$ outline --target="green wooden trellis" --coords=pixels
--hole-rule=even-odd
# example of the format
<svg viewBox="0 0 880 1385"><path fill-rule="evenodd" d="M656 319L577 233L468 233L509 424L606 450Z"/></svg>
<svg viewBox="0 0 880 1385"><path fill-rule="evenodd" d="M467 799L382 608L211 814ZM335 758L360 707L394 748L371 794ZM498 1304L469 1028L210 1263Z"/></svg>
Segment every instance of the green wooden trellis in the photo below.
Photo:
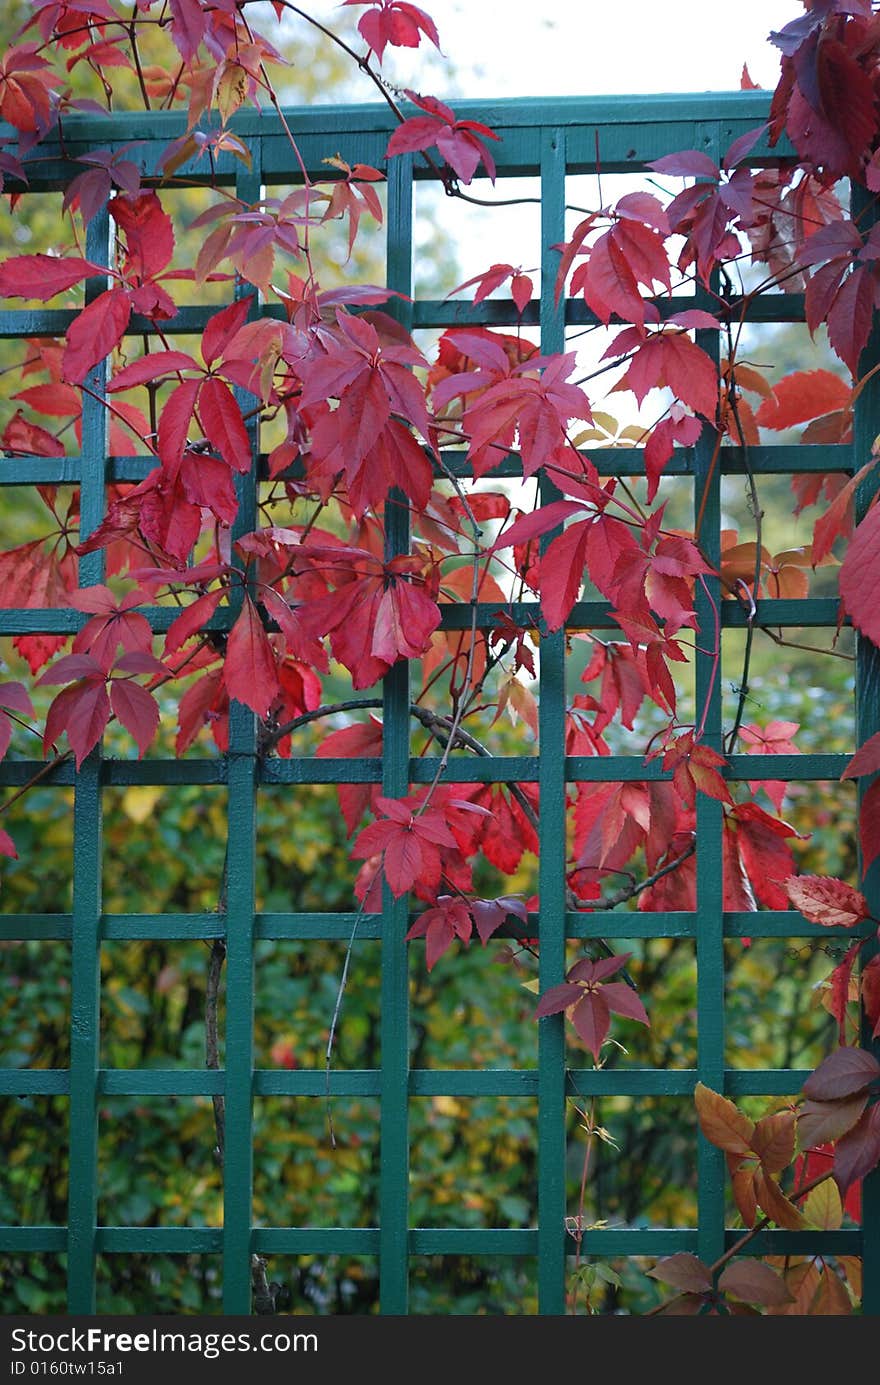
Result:
<svg viewBox="0 0 880 1385"><path fill-rule="evenodd" d="M358 933L382 940L381 1070L333 1072L331 1089L339 1095L378 1096L381 1106L381 1168L378 1228L252 1227L252 1105L255 1095L324 1095L324 1072L255 1070L253 1058L253 947L256 939L349 939L354 915L254 912L255 830L260 786L380 781L393 796L432 778L437 760L410 757L408 671L402 664L389 673L384 686L385 754L383 762L315 759L256 761L254 718L236 708L229 755L215 759L116 761L92 753L78 774L64 763L49 781L74 787L74 889L72 914L0 916L0 939L68 941L72 955L70 1070L0 1070L0 1096L67 1095L70 1103L70 1196L68 1226L0 1226L0 1251L68 1253L69 1310L94 1312L96 1254L104 1252L223 1253L224 1310L250 1312L250 1254L379 1254L382 1311L406 1313L409 1257L430 1254L537 1256L540 1312L557 1315L565 1309L565 1095L688 1096L698 1080L733 1097L797 1092L806 1071L727 1069L724 1045L724 939L822 936L793 912L724 913L721 895L721 807L704 798L698 806L698 908L693 914L566 913L563 814L567 781L655 779L662 771L634 757L565 757L563 633L542 643L540 706L541 756L450 761L448 781L538 782L541 796L540 921L542 988L562 979L566 938L641 936L695 939L698 974L698 1056L695 1070L567 1071L561 1017L542 1021L537 1070L413 1071L408 1062L407 904L387 898L383 915L365 916ZM733 139L767 119L767 93L460 103L458 114L489 123L503 138L497 150L499 177L541 177L542 297L524 315L548 352L563 348L566 325L593 321L581 300L554 304L555 244L563 240L566 175L595 170L598 149L603 173L640 171L647 161L679 149L700 148L717 161ZM411 1228L408 1216L408 1101L411 1096L537 1095L538 1194L534 1229ZM220 1091L227 1101L224 1225L220 1228L97 1226L97 1108L103 1095L211 1095ZM99 1066L99 955L104 940L227 939L226 1071L101 1070ZM102 790L108 786L226 784L232 833L226 915L105 915L101 899ZM150 459L107 455L105 411L86 397L81 456L11 459L0 463L0 484L80 484L83 533L102 519L106 483L143 479ZM607 1229L589 1233L589 1254L657 1256L685 1249L714 1260L737 1235L725 1227L724 1157L698 1137L698 1229ZM383 107L287 111L307 168L326 177L320 160L340 147L351 163L381 164L392 119ZM865 1314L880 1314L880 1176L865 1183L863 1227L832 1232L762 1232L749 1246L751 1253L837 1253L863 1257ZM880 375L875 375L859 399L853 446L753 447L750 462L756 474L848 472L867 456L880 427ZM218 175L248 201L258 198L261 184L296 182L299 168L273 114L237 117L234 127L253 151L252 172L222 156ZM35 190L56 190L70 177L68 160L91 148L144 139L143 116L120 115L99 122L85 117L65 121L64 153L49 141L30 178ZM406 294L412 291L413 179L423 172L405 157L389 167L387 284ZM719 473L710 476L711 433L702 441L677 453L668 471L693 477L695 504L706 504L702 538L710 558L719 556ZM400 311L408 328L517 322L511 302L414 301ZM758 625L835 627L836 600L759 601ZM880 727L880 655L864 646L859 653L856 728L859 742ZM74 632L86 619L74 610L0 611L0 633ZM60 334L71 318L70 311L0 313L0 335L6 338ZM846 756L815 754L774 760L774 777L804 780L838 778ZM750 311L755 322L803 321L802 297L777 294L759 299ZM155 114L138 155L150 170L160 149L184 129L180 116ZM605 603L581 602L572 613L569 628L605 628L611 624ZM639 449L600 453L602 473L638 474ZM28 781L39 764L10 759L0 766L0 784L12 789ZM107 214L91 223L87 253L97 261L110 250ZM212 309L184 308L167 329L174 334L198 332ZM765 760L734 754L728 774L737 781L767 774ZM253 528L256 479L241 478L239 529ZM710 695L706 743L721 748L721 707L717 682ZM473 613L467 605L444 609L445 628L469 629ZM80 561L83 585L102 580L101 554ZM721 473L745 472L737 448L723 447ZM389 526L388 544L398 552L408 543L404 519ZM737 603L721 605L726 630L746 624ZM862 369L880 361L880 331L875 327ZM166 629L174 612L156 607L150 614L155 631ZM880 913L880 881L872 871L867 894ZM489 625L495 605L478 608L477 623ZM709 692L708 671L698 671L700 701ZM98 366L88 384L100 393L105 368ZM132 318L131 334L152 331L148 321ZM523 620L534 607L512 606L512 618ZM781 157L760 144L752 159ZM223 610L210 623L228 627L231 612ZM92 297L105 287L100 278L89 283Z"/></svg>

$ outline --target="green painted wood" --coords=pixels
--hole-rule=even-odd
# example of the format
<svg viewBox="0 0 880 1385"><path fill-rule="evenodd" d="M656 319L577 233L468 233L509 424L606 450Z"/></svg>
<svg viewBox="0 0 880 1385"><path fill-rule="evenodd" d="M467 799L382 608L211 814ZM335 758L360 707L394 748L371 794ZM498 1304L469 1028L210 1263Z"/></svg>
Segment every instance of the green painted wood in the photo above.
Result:
<svg viewBox="0 0 880 1385"><path fill-rule="evenodd" d="M837 628L838 603L829 597L799 600L787 599L759 600L754 624L760 627L803 626ZM0 610L0 635L43 633L71 634L82 627L86 618L78 612L49 608ZM521 602L500 608L497 603L477 603L476 622L481 630L496 625L499 609L504 609L517 624L541 626L539 602ZM567 629L617 629L608 602L577 602L566 624ZM442 612L441 629L469 629L473 618L470 611L454 605L445 605ZM738 603L725 601L721 609L721 624L726 628L744 628L747 618ZM166 608L147 609L144 613L156 631L166 630L174 617L174 609ZM221 608L206 624L205 629L225 630L230 628L232 618L228 608Z"/></svg>
<svg viewBox="0 0 880 1385"><path fill-rule="evenodd" d="M97 746L81 766L74 789L74 839L71 974L68 1243L67 1278L68 1311L87 1315L95 1311L95 1231L98 1209L98 1121L96 1087L100 1042L100 935L102 859L101 747ZM107 379L107 363L102 361L85 377L89 393L83 397L80 508L80 532L84 538L99 526L104 516L108 414L100 401ZM110 263L113 239L109 214L105 206L93 219L87 231L86 256L96 264ZM81 587L102 582L104 574L103 553L96 552L79 559L79 579ZM86 281L85 302L93 302L108 286L107 276L94 276Z"/></svg>
<svg viewBox="0 0 880 1385"><path fill-rule="evenodd" d="M717 1092L723 1088L725 1060L725 973L723 915L722 804L698 793L696 807L697 971L697 1061L700 1081ZM702 649L712 651L717 639L717 660L708 653L697 654L695 662L696 714L699 720L695 739L719 753L724 750L721 689L721 588L719 578L708 575L695 586L695 603ZM697 1132L698 1219L698 1254L708 1264L723 1252L726 1169L723 1153ZM720 560L721 542L720 474L714 459L716 429L706 424L695 447L694 514L702 517L699 539L703 553L714 567ZM695 340L717 364L720 356L718 332L696 332ZM720 131L715 125L709 155L720 161ZM707 293L703 306L708 309L711 298Z"/></svg>
<svg viewBox="0 0 880 1385"><path fill-rule="evenodd" d="M539 1090L539 1068L516 1069L410 1069L407 1079L410 1097L536 1097ZM225 1074L222 1070L153 1068L128 1070L102 1069L97 1072L96 1090L100 1096L211 1096L225 1092ZM690 1096L698 1077L696 1070L623 1068L601 1070L589 1069L568 1069L566 1081L568 1095ZM724 1087L732 1096L796 1095L809 1075L809 1069L725 1069ZM323 1069L304 1070L263 1069L253 1072L254 1096L324 1097L329 1080ZM0 1096L26 1097L70 1094L70 1071L61 1069L0 1070ZM381 1096L381 1068L361 1070L331 1070L328 1089L335 1096Z"/></svg>
<svg viewBox="0 0 880 1385"><path fill-rule="evenodd" d="M569 912L564 919L567 939L607 938L683 938L696 936L697 914L682 912L660 912L647 914L596 909L589 912ZM381 938L381 914L325 913L256 914L255 938L267 940L348 940L357 917L359 940ZM100 934L103 940L204 940L225 937L226 917L218 914L188 915L102 915ZM819 925L809 923L798 912L762 910L758 912L723 913L724 938L828 938L828 932ZM69 941L72 937L71 915L44 916L0 915L0 941ZM512 919L499 930L498 936L534 936L539 930L539 914L532 913L527 927ZM835 929L834 937L841 940L862 936L863 928Z"/></svg>
<svg viewBox="0 0 880 1385"><path fill-rule="evenodd" d="M880 375L869 373L880 366L880 321L875 311L871 334L859 362L859 376L866 378L854 410L854 451L857 458L867 458L873 453L876 438L880 430ZM876 1170L863 1181L862 1218L866 1232L862 1254L863 1285L862 1312L865 1316L880 1316L880 1171ZM880 651L869 641L857 635L856 734L859 745L880 730ZM864 232L880 220L880 205L862 190L854 190L852 211ZM880 916L880 861L875 861L865 873L860 852L863 892L875 917ZM872 475L858 488L855 507L857 520L862 519L878 490L877 476ZM872 1026L863 1014L862 1025L862 1042L880 1057L880 1043L872 1041ZM862 951L861 967L880 952L875 935ZM878 778L874 775L858 781L858 800L860 806L870 784ZM864 930L868 937L876 931L870 922Z"/></svg>
<svg viewBox="0 0 880 1385"><path fill-rule="evenodd" d="M224 884L226 905L225 1146L223 1154L223 1305L225 1314L239 1315L251 1312L251 1231L253 1175L253 1120L252 1095L254 994L254 943L257 795L257 719L245 705L232 702L230 714L228 773L228 826ZM232 538L253 531L257 522L257 482L255 473L235 476L239 507ZM261 196L261 166L259 145L252 148L252 169L238 173L236 192L241 201L253 203ZM234 392L246 418L256 401L249 393L238 389ZM258 449L258 431L254 421L247 425L254 457ZM239 591L231 601L233 616L242 608L244 593ZM250 297L252 287L241 283L236 290L236 297Z"/></svg>
<svg viewBox="0 0 880 1385"><path fill-rule="evenodd" d="M566 797L564 775L566 701L565 678L565 635L561 631L542 636L540 647L539 737L540 753L538 759L540 849L539 870L540 931L539 976L541 992L562 981L565 969ZM564 1016L556 1015L539 1020L538 1049L538 1281L539 1311L544 1314L561 1315L565 1308L566 1199L565 1066ZM546 354L565 349L564 321L552 298L559 253L552 248L564 239L566 170L566 135L562 129L550 127L543 131L541 150L541 350ZM543 503L559 497L559 490L544 476L539 483ZM540 546L543 553L553 536L545 535Z"/></svg>
<svg viewBox="0 0 880 1385"><path fill-rule="evenodd" d="M409 1219L409 956L405 938L410 918L407 898L394 899L387 883L383 883L382 961L380 1035L381 1053L379 1207L380 1237L380 1312L384 1315L402 1315L409 1310L409 1270L407 1250ZM387 285L408 298L394 300L394 315L408 330L411 326L409 298L413 290L413 229L414 197L412 156L395 160L388 169L388 236L386 273ZM406 661L401 661L383 678L383 794L397 799L409 792L411 669ZM392 490L385 504L385 560L410 550L410 521L407 497L398 490Z"/></svg>

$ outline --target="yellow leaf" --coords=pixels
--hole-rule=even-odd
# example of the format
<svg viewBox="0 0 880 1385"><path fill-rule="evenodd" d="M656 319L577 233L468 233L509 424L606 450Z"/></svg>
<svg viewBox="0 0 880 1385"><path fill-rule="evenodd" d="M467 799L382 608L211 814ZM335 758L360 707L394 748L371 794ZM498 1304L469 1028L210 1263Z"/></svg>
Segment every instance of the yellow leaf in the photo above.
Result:
<svg viewBox="0 0 880 1385"><path fill-rule="evenodd" d="M226 124L234 113L241 107L247 96L248 84L246 72L239 64L233 63L226 67L221 76L217 85L216 98L217 104L223 123Z"/></svg>
<svg viewBox="0 0 880 1385"><path fill-rule="evenodd" d="M809 1310L810 1315L830 1315L839 1316L852 1314L852 1304L844 1283L835 1272L826 1265L821 1276L818 1289Z"/></svg>
<svg viewBox="0 0 880 1385"><path fill-rule="evenodd" d="M131 786L123 793L122 802L123 811L130 820L138 825L145 823L151 816L163 793L162 788L154 786Z"/></svg>
<svg viewBox="0 0 880 1385"><path fill-rule="evenodd" d="M833 1179L829 1178L812 1190L804 1200L803 1211L808 1220L821 1230L835 1230L841 1227L843 1212L841 1200L837 1186Z"/></svg>

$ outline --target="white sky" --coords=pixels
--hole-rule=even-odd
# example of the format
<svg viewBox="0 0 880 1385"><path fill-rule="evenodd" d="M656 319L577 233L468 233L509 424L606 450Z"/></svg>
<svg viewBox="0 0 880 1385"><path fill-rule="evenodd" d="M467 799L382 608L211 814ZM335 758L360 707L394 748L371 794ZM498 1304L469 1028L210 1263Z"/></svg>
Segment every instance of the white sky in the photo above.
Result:
<svg viewBox="0 0 880 1385"><path fill-rule="evenodd" d="M497 97L723 90L738 88L743 63L747 61L753 80L763 86L774 87L778 71L778 51L766 42L768 33L804 13L798 0L679 0L520 0L418 0L437 25L444 53L452 62L452 71L431 63L431 86L424 79L425 42L415 55L405 50L387 50L385 70L398 80L442 96ZM307 8L331 28L339 21L340 7L321 0Z"/></svg>

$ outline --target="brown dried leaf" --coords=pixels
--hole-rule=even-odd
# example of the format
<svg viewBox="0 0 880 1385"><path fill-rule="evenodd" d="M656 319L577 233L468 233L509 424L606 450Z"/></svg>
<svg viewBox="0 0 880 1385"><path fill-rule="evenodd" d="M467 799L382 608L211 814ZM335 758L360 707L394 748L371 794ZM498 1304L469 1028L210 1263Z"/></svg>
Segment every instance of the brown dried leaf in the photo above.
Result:
<svg viewBox="0 0 880 1385"><path fill-rule="evenodd" d="M701 1083L697 1083L694 1096L699 1123L703 1134L713 1145L733 1154L745 1154L750 1151L754 1124L730 1101Z"/></svg>

